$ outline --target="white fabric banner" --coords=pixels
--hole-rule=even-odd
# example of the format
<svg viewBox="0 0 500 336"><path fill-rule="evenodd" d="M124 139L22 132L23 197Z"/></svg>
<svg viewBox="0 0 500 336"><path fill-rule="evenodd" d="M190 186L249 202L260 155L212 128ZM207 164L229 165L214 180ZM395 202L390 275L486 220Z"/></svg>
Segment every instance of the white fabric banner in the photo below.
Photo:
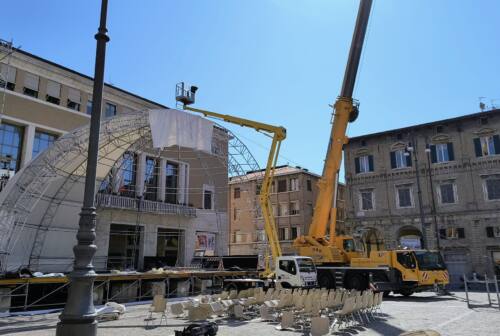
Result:
<svg viewBox="0 0 500 336"><path fill-rule="evenodd" d="M201 117L186 112L173 109L154 109L149 111L149 118L153 144L153 148L160 148L169 147L175 145L191 148L211 153L213 126L213 122Z"/></svg>

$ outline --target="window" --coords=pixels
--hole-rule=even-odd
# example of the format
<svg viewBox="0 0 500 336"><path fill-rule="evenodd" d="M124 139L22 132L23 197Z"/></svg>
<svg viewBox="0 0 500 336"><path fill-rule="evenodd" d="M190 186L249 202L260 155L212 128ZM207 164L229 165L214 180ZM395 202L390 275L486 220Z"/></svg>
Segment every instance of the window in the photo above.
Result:
<svg viewBox="0 0 500 336"><path fill-rule="evenodd" d="M454 161L454 156L453 143L442 143L440 144L430 145L431 157L431 162L434 163L441 163L445 162Z"/></svg>
<svg viewBox="0 0 500 336"><path fill-rule="evenodd" d="M373 155L364 155L366 156L362 156L355 158L355 170L356 174L362 173L373 172L374 170Z"/></svg>
<svg viewBox="0 0 500 336"><path fill-rule="evenodd" d="M81 100L80 91L72 88L68 88L68 94L67 107L74 110L78 111L80 110Z"/></svg>
<svg viewBox="0 0 500 336"><path fill-rule="evenodd" d="M262 209L260 205L260 204L257 203L255 207L255 218L261 218L263 217L262 213Z"/></svg>
<svg viewBox="0 0 500 336"><path fill-rule="evenodd" d="M237 221L235 220L239 219L239 214L240 210L236 208L234 208L233 215L233 220Z"/></svg>
<svg viewBox="0 0 500 336"><path fill-rule="evenodd" d="M407 185L403 186L397 186L397 204L399 208L412 207L412 190L411 186Z"/></svg>
<svg viewBox="0 0 500 336"><path fill-rule="evenodd" d="M500 200L500 178L489 178L485 180L486 193L487 195L487 200Z"/></svg>
<svg viewBox="0 0 500 336"><path fill-rule="evenodd" d="M213 209L213 191L211 190L204 190L204 209L211 210Z"/></svg>
<svg viewBox="0 0 500 336"><path fill-rule="evenodd" d="M92 100L88 100L86 106L86 113L87 115L91 115L92 113L93 104Z"/></svg>
<svg viewBox="0 0 500 336"><path fill-rule="evenodd" d="M278 216L288 216L288 204L286 203L280 203L279 205L278 212Z"/></svg>
<svg viewBox="0 0 500 336"><path fill-rule="evenodd" d="M297 178L290 178L289 185L289 191L299 191L299 179Z"/></svg>
<svg viewBox="0 0 500 336"><path fill-rule="evenodd" d="M289 238L289 229L287 228L279 228L279 239L282 240L288 240Z"/></svg>
<svg viewBox="0 0 500 336"><path fill-rule="evenodd" d="M57 136L52 134L37 130L35 133L34 141L33 145L32 158L34 158L39 154L52 145L57 138Z"/></svg>
<svg viewBox="0 0 500 336"><path fill-rule="evenodd" d="M497 227L486 227L486 229L487 237L492 238L500 238L500 226L495 226Z"/></svg>
<svg viewBox="0 0 500 336"><path fill-rule="evenodd" d="M293 260L280 260L279 262L279 266L280 270L282 270L290 274L296 274L297 270L296 268L295 261Z"/></svg>
<svg viewBox="0 0 500 336"><path fill-rule="evenodd" d="M18 171L20 167L20 160L23 143L24 129L19 126L8 124L2 121L0 125L0 160L1 174L7 174L12 175L12 173Z"/></svg>
<svg viewBox="0 0 500 336"><path fill-rule="evenodd" d="M274 217L277 217L278 215L278 209L276 204L272 204L272 213Z"/></svg>
<svg viewBox="0 0 500 336"><path fill-rule="evenodd" d="M25 75L23 91L24 94L32 97L37 98L38 97L39 77L33 74L26 72Z"/></svg>
<svg viewBox="0 0 500 336"><path fill-rule="evenodd" d="M238 188L234 188L234 198L236 199L240 198L240 194L241 190L238 186Z"/></svg>
<svg viewBox="0 0 500 336"><path fill-rule="evenodd" d="M373 194L373 190L361 190L360 193L360 206L361 210L370 210L374 209Z"/></svg>
<svg viewBox="0 0 500 336"><path fill-rule="evenodd" d="M16 68L13 67L6 64L0 64L0 86L1 88L5 88L12 91L15 89L16 75Z"/></svg>
<svg viewBox="0 0 500 336"><path fill-rule="evenodd" d="M312 217L314 214L314 208L312 203L310 201L307 205L309 210L309 213Z"/></svg>
<svg viewBox="0 0 500 336"><path fill-rule="evenodd" d="M465 232L464 228L448 228L446 229L441 229L439 230L439 234L441 239L461 239L465 238Z"/></svg>
<svg viewBox="0 0 500 336"><path fill-rule="evenodd" d="M47 88L46 101L54 104L59 105L60 103L60 94L61 86L59 83L49 80L47 82Z"/></svg>
<svg viewBox="0 0 500 336"><path fill-rule="evenodd" d="M441 204L452 204L456 203L455 191L455 187L454 183L448 182L449 183L444 183L440 185L438 190L439 194L439 197Z"/></svg>
<svg viewBox="0 0 500 336"><path fill-rule="evenodd" d="M478 138L474 138L474 144L476 157L480 157L485 156L500 154L500 135L494 135L492 136L485 136Z"/></svg>
<svg viewBox="0 0 500 336"><path fill-rule="evenodd" d="M146 157L145 168L145 186L144 199L153 201L157 201L158 180L159 160L155 158L151 157Z"/></svg>
<svg viewBox="0 0 500 336"><path fill-rule="evenodd" d="M120 176L116 179L120 182L118 192L121 195L127 197L135 197L136 171L136 155L131 152L125 152L122 158L121 167L119 168L119 172Z"/></svg>
<svg viewBox="0 0 500 336"><path fill-rule="evenodd" d="M278 180L278 193L282 192L286 192L287 190L287 182L284 178L283 180Z"/></svg>
<svg viewBox="0 0 500 336"><path fill-rule="evenodd" d="M260 195L262 186L262 184L258 183L256 185L256 195Z"/></svg>
<svg viewBox="0 0 500 336"><path fill-rule="evenodd" d="M488 123L488 118L486 117L481 117L480 120L480 125L487 125Z"/></svg>
<svg viewBox="0 0 500 336"><path fill-rule="evenodd" d="M165 198L165 202L173 204L177 204L177 199L178 177L178 163L168 162L166 164L166 181Z"/></svg>
<svg viewBox="0 0 500 336"><path fill-rule="evenodd" d="M299 201L292 201L294 202L290 202L290 215L298 215L300 214L300 210Z"/></svg>
<svg viewBox="0 0 500 336"><path fill-rule="evenodd" d="M392 151L390 154L391 164L391 168L394 169L402 168L411 167L412 163L411 157L410 153L403 149L399 149L401 150Z"/></svg>
<svg viewBox="0 0 500 336"><path fill-rule="evenodd" d="M110 118L108 117L112 117L116 115L116 105L114 105L110 103L105 103L105 117Z"/></svg>
<svg viewBox="0 0 500 336"><path fill-rule="evenodd" d="M256 241L266 241L266 237L265 230L256 230Z"/></svg>
<svg viewBox="0 0 500 336"><path fill-rule="evenodd" d="M307 182L307 191L312 191L312 184L310 179L308 179Z"/></svg>
<svg viewBox="0 0 500 336"><path fill-rule="evenodd" d="M293 239L297 238L300 234L300 227L291 227L291 239Z"/></svg>

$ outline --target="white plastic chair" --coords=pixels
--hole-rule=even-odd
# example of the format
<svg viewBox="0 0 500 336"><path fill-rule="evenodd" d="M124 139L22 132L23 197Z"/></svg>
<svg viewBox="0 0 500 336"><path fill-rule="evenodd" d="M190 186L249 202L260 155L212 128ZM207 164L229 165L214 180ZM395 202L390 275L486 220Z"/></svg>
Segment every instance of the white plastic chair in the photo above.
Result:
<svg viewBox="0 0 500 336"><path fill-rule="evenodd" d="M160 320L158 326L161 325L163 319L165 319L165 324L167 324L167 318L166 314L167 306L167 300L162 296L164 295L155 295L153 298L152 304L149 309L149 314L147 318L145 319L146 323L146 328L149 324L150 321L151 323L154 319L152 315L156 313L161 314Z"/></svg>
<svg viewBox="0 0 500 336"><path fill-rule="evenodd" d="M329 320L327 317L312 317L311 320L311 328L310 335L313 336L321 336L329 334L330 331Z"/></svg>

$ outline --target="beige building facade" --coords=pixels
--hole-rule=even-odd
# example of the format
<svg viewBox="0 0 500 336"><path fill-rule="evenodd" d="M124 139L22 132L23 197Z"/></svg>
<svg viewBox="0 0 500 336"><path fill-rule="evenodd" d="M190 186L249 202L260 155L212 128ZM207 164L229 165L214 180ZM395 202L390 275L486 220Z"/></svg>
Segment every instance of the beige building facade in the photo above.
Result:
<svg viewBox="0 0 500 336"><path fill-rule="evenodd" d="M318 192L317 183L320 176L309 171L303 167L278 166L275 171L270 198L282 250L284 254L294 254L295 252L292 246L293 241L297 236L307 234L314 210L314 205ZM250 172L245 175L232 178L229 183L230 215L230 241L229 246L231 255L265 255L267 251L267 239L264 229L264 221L260 208L258 197L263 176L263 171ZM339 184L337 231L344 232L344 185Z"/></svg>
<svg viewBox="0 0 500 336"><path fill-rule="evenodd" d="M122 269L132 268L141 269L159 265L180 266L189 265L195 251L203 250L206 255L223 255L228 253L227 186L228 181L227 158L228 134L223 128L214 127L211 153L175 146L160 150L152 148L151 143L141 142L126 144L127 150L112 166L107 177L100 183L97 198L98 212L96 269L100 270L113 268ZM39 155L70 131L89 124L92 105L92 78L24 51L15 49L2 40L0 58L1 75L0 80L0 164L1 188L6 188L8 182L16 173L21 172ZM10 268L30 266L36 270L52 272L64 271L72 266L73 253L49 244L57 240L57 228L50 229L43 248L21 246L12 251L1 251L16 256ZM104 121L149 109L162 109L167 107L106 83L104 88L102 116ZM36 244L40 229L34 222L23 226L29 237L24 244ZM71 235L76 234L76 227L72 229Z"/></svg>
<svg viewBox="0 0 500 336"><path fill-rule="evenodd" d="M347 189L347 226L350 232L356 232L362 235L370 249L396 248L403 245L412 248L427 247L433 249L440 249L450 272L452 283L459 284L462 274L500 274L500 110L492 110L461 117L351 138L345 149L345 165Z"/></svg>

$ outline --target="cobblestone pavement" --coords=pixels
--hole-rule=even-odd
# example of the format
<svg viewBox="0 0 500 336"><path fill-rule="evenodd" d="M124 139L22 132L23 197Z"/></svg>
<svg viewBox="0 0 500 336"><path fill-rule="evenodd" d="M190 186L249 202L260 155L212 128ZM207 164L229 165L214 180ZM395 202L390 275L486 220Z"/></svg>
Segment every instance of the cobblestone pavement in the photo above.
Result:
<svg viewBox="0 0 500 336"><path fill-rule="evenodd" d="M386 298L382 305L382 313L380 319L367 324L340 331L333 331L332 335L382 335L386 336L397 335L403 332L424 329L432 329L437 331L442 335L458 336L463 335L500 335L500 313L495 297L493 303L495 307L488 307L487 293L471 293L473 308L468 310L463 292L456 292L451 295L437 296L433 293L420 293L408 298L397 296ZM121 319L116 321L103 322L99 323L99 336L163 335L174 335L174 330L181 330L188 322L168 316L168 326L164 326L145 329L145 319L149 305L127 306L127 311ZM39 315L7 317L0 318L0 335L35 336L55 335L55 326L58 321L58 313ZM223 336L255 335L257 332L259 336L270 335L303 335L303 331L280 331L276 329L277 324L262 322L256 318L248 321L238 321L223 319L218 319L219 327L218 335Z"/></svg>

